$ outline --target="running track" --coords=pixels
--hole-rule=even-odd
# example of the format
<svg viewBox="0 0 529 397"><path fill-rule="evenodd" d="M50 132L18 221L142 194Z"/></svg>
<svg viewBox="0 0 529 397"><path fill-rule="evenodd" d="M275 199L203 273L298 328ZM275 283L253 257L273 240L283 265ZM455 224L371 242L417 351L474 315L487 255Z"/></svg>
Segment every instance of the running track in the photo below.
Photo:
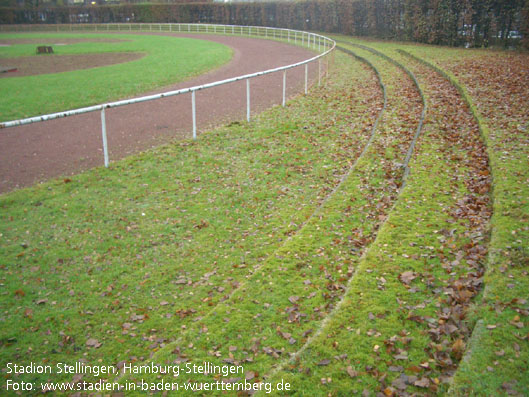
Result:
<svg viewBox="0 0 529 397"><path fill-rule="evenodd" d="M56 177L74 174L86 169L103 165L100 111L86 114L0 130L0 193L31 185ZM106 110L107 131L110 162L161 144L180 137L190 137L192 128L190 93L179 96ZM269 40L231 36L172 34L181 37L193 37L225 44L233 49L234 55L231 61L222 67L187 81L148 93L161 92L199 85L294 63L310 58L314 54L303 48ZM197 122L199 131L232 120L243 120L246 116L246 82L243 81L196 92ZM282 72L251 79L251 109L253 114L273 105L282 103ZM287 71L287 97L302 92L304 81L304 66ZM317 77L317 63L309 65L310 79Z"/></svg>

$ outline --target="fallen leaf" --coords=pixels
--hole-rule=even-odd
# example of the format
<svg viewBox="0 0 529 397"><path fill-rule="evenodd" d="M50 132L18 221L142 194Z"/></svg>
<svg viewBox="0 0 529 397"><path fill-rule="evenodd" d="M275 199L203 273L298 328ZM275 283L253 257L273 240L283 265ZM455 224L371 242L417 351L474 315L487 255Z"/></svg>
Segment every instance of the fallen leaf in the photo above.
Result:
<svg viewBox="0 0 529 397"><path fill-rule="evenodd" d="M347 366L346 371L348 375L352 378L354 378L358 376L358 374L351 366Z"/></svg>
<svg viewBox="0 0 529 397"><path fill-rule="evenodd" d="M98 340L91 338L86 341L86 346L94 348L98 348L103 344L98 341Z"/></svg>

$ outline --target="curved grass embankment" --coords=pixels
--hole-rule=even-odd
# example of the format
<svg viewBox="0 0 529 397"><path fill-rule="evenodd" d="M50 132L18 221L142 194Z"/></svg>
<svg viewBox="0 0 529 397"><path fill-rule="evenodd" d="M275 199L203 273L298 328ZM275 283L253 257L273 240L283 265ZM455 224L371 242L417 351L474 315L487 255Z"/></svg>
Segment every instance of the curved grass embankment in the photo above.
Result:
<svg viewBox="0 0 529 397"><path fill-rule="evenodd" d="M439 76L401 59L414 72L427 99L429 112L410 164L410 172L407 182L376 239L361 262L341 306L316 338L275 375L272 382L282 379L291 383L299 395L335 395L379 391L388 395L413 392L441 393L446 390L463 352L473 324L464 318L470 299L479 292L480 274L487 250L488 181L479 173L487 169L486 154L475 121L456 91ZM373 43L364 43L397 58L387 47Z"/></svg>
<svg viewBox="0 0 529 397"><path fill-rule="evenodd" d="M508 53L476 50L464 51L453 49L439 53L429 48L409 48L409 52L441 72L458 88L469 104L487 142L494 184L494 209L491 224L490 252L486 266L483 295L471 312L472 321L477 323L470 342L470 347L454 379L450 393L456 395L529 394L529 379L526 375L529 358L529 328L528 281L529 254L527 247L529 232L527 225L529 218L529 169L527 162L529 151L527 130L529 125L527 93L529 78L528 55L521 53Z"/></svg>
<svg viewBox="0 0 529 397"><path fill-rule="evenodd" d="M2 246L2 281L6 288L1 303L5 315L0 326L2 345L1 362L20 362L71 363L82 358L88 363L116 365L120 362L142 362L178 338L181 331L195 325L219 303L228 298L288 237L296 232L340 181L366 143L380 106L378 83L369 70L338 56L336 62L346 70L353 70L354 79L343 79L339 71L327 81L326 86L292 102L285 108L275 108L262 114L250 124L236 123L203 135L196 141L177 142L113 164L109 169L95 169L66 180L58 180L0 196ZM33 375L19 378L35 382L71 380L68 376ZM357 97L352 93L362 85Z"/></svg>
<svg viewBox="0 0 529 397"><path fill-rule="evenodd" d="M5 95L0 96L0 120L5 121L72 109L130 97L184 80L225 64L231 59L232 51L229 47L204 40L153 35L109 34L82 34L48 33L42 34L21 33L17 34L1 34L0 39L40 39L39 44L17 44L7 47L0 47L0 60L6 58L35 55L36 45L52 45L54 49L54 55L39 55L46 56L118 52L145 53L144 57L134 61L102 67L58 73L16 77L3 77L0 81L0 89ZM80 42L57 46L53 46L62 39L111 39L117 42Z"/></svg>
<svg viewBox="0 0 529 397"><path fill-rule="evenodd" d="M387 84L388 99L384 114L374 133L371 143L346 175L342 183L308 222L294 235L273 253L229 299L215 306L211 313L186 330L176 341L153 355L146 363L164 364L189 361L196 363L207 361L219 366L225 363L244 365L247 380L253 384L263 381L274 368L300 349L317 331L341 299L364 251L375 237L397 195L403 173L402 162L413 138L420 114L420 97L410 78L390 62L373 60L374 64L381 63L379 74ZM360 76L346 69L340 71L340 77L351 81L357 95L366 92ZM193 374L178 381L207 382L212 377ZM128 382L138 382L140 377L128 374L124 379ZM142 376L154 383L156 376ZM409 122L414 115L417 123ZM406 97L407 101L400 101L399 97Z"/></svg>

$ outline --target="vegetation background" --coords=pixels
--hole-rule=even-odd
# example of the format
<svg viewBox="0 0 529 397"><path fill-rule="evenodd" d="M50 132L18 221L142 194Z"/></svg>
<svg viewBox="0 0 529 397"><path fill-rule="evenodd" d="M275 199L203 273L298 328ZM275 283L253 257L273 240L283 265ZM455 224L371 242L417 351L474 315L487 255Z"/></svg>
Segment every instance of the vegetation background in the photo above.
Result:
<svg viewBox="0 0 529 397"><path fill-rule="evenodd" d="M529 0L344 0L322 1L315 0L295 2L289 1L274 2L228 3L182 1L178 0L167 3L117 4L70 6L59 6L52 3L43 3L36 0L20 3L15 0L0 0L0 24L45 23L74 23L165 22L233 24L278 27L328 32L388 39L416 41L423 43L456 46L487 47L491 45L516 46L521 45L529 49Z"/></svg>

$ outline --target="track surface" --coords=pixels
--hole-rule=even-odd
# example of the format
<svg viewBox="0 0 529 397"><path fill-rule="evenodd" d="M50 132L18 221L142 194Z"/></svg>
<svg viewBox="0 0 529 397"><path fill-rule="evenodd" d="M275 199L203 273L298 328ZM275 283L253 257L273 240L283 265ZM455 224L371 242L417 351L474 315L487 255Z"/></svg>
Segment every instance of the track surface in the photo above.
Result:
<svg viewBox="0 0 529 397"><path fill-rule="evenodd" d="M31 185L51 178L74 173L103 164L101 137L101 121L99 111L86 114L7 129L0 131L0 193ZM112 161L169 141L175 138L190 137L192 128L191 107L191 94L186 94L169 98L107 110L106 117L109 152ZM174 34L174 36L198 38L228 45L234 50L232 61L222 67L192 79L150 93L166 91L198 85L299 62L310 57L312 53L303 48L268 40L233 36ZM242 120L246 114L246 82L243 81L196 92L197 121L199 130L231 120ZM251 80L251 109L254 114L282 100L282 72ZM304 66L287 71L287 97L303 91ZM309 69L310 78L317 77L317 64L310 64Z"/></svg>

